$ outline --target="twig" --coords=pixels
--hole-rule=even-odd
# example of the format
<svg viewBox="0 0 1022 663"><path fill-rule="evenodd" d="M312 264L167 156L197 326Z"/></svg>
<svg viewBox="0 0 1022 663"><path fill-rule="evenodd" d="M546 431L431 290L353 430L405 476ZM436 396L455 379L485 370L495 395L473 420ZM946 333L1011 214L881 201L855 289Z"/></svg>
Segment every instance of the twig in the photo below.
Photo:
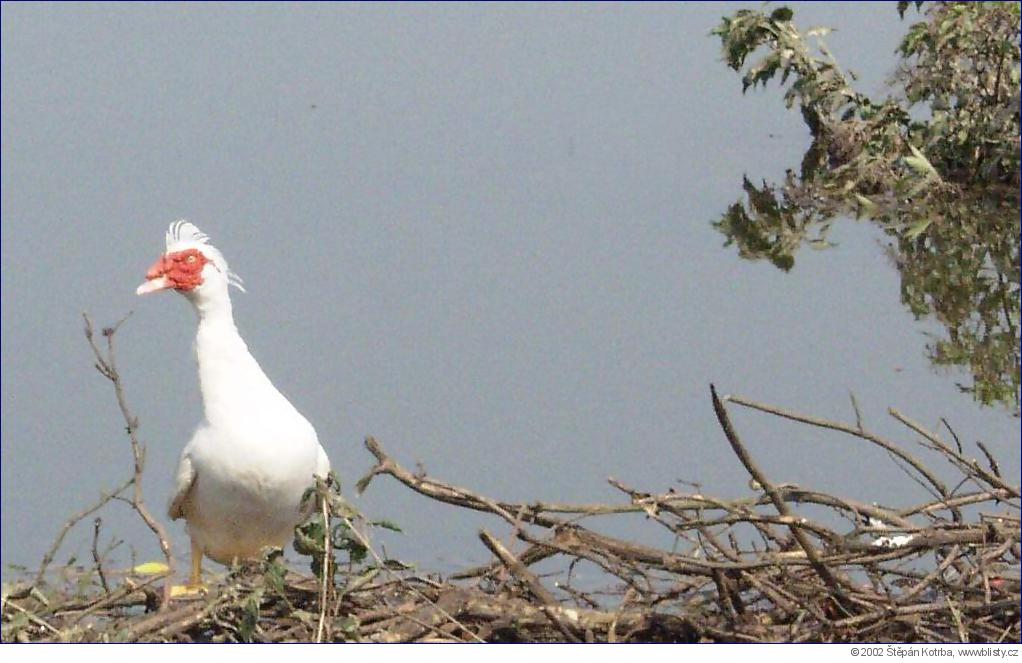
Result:
<svg viewBox="0 0 1022 663"><path fill-rule="evenodd" d="M559 630L572 642L579 643L584 642L558 612L560 606L556 599L528 569L496 539L483 529L478 536L484 544L508 569L515 576L522 580L541 603L544 612L555 626Z"/></svg>
<svg viewBox="0 0 1022 663"><path fill-rule="evenodd" d="M976 460L968 460L961 454L952 449L935 434L927 430L921 425L894 408L889 408L889 413L896 419L932 443L937 450L960 465L971 470L980 478L991 486L1009 491L1014 498L1022 498L1022 492L1018 486L1012 486L1003 481L1000 477L983 469Z"/></svg>
<svg viewBox="0 0 1022 663"><path fill-rule="evenodd" d="M856 420L856 425L857 429L860 433L864 432L863 419L861 413L860 408L854 393L850 392L849 394L852 406L855 414Z"/></svg>
<svg viewBox="0 0 1022 663"><path fill-rule="evenodd" d="M84 313L85 335L95 357L97 370L112 383L118 405L126 425L126 431L130 440L134 464L134 471L131 483L134 487L131 505L156 537L170 570L164 588L164 600L160 608L164 609L169 605L174 572L176 567L168 537L164 528L151 514L144 501L142 489L142 482L145 459L145 448L140 442L137 435L138 419L132 415L129 409L121 380L116 367L114 347L114 335L131 314L130 313L111 327L102 329L102 333L106 340L106 350L105 355L95 341L92 322L88 315Z"/></svg>
<svg viewBox="0 0 1022 663"><path fill-rule="evenodd" d="M110 592L103 566L103 562L98 550L98 541L102 523L102 519L97 516L94 521L94 526L91 550L96 570L105 593L109 594Z"/></svg>
<svg viewBox="0 0 1022 663"><path fill-rule="evenodd" d="M126 583L106 596L86 606L74 609L70 609L65 606L53 612L71 612L81 608L81 611L76 618L75 623L79 622L85 617L111 605L115 604L137 592L142 592L144 597L147 588L161 579L161 576L154 576L139 584L135 584L132 580L128 579ZM140 600L137 604L144 605L148 598L147 596L144 600Z"/></svg>
<svg viewBox="0 0 1022 663"><path fill-rule="evenodd" d="M29 621L55 634L60 635L60 630L56 628L46 621L39 617L34 613L15 603L12 601L8 600L4 602L4 608L10 607L25 615Z"/></svg>
<svg viewBox="0 0 1022 663"><path fill-rule="evenodd" d="M331 584L333 570L330 568L333 548L330 535L331 531L329 513L328 499L324 496L319 498L321 505L321 514L323 519L324 529L323 546L324 552L322 569L321 570L322 578L320 596L320 611L316 634L316 643L322 643L328 602L328 589ZM317 485L322 481L317 476Z"/></svg>
<svg viewBox="0 0 1022 663"><path fill-rule="evenodd" d="M910 465L933 486L942 497L948 498L948 491L944 483L931 472L917 459L892 443L867 431L854 428L841 423L795 413L783 409L749 400L739 396L729 395L726 400L734 403L791 420L845 433L868 441L890 452Z"/></svg>
<svg viewBox="0 0 1022 663"><path fill-rule="evenodd" d="M64 539L69 530L82 520L93 514L129 487L134 481L134 477L126 481L111 493L103 495L99 501L67 520L50 548L44 556L34 579L29 585L16 595L12 595L13 598L24 598L32 588L39 586L49 566L52 562Z"/></svg>
<svg viewBox="0 0 1022 663"><path fill-rule="evenodd" d="M991 470L996 477L1001 478L1001 475L999 465L993 455L982 441L977 440L976 443L978 447L983 453L985 455Z"/></svg>
<svg viewBox="0 0 1022 663"><path fill-rule="evenodd" d="M715 386L710 385L712 403L719 422L734 452L754 480L759 483L770 497L779 514L790 519L789 528L816 573L838 598L846 599L845 593L831 570L822 563L816 550L802 529L792 524L796 519L785 502L755 463L739 439L731 423L725 407L716 393Z"/></svg>
<svg viewBox="0 0 1022 663"><path fill-rule="evenodd" d="M960 454L964 453L963 446L958 436L947 420L943 416L939 419L951 435L954 440L956 444L957 449Z"/></svg>
<svg viewBox="0 0 1022 663"><path fill-rule="evenodd" d="M441 614L445 618L456 625L476 640L482 642L475 633L449 613L439 604L432 601L427 597L417 588L412 585L404 583L404 579L397 575L390 567L379 555L371 545L367 538L356 528L350 518L344 516L341 520L347 525L350 530L375 560L380 568L394 577L416 594L431 604L433 608Z"/></svg>

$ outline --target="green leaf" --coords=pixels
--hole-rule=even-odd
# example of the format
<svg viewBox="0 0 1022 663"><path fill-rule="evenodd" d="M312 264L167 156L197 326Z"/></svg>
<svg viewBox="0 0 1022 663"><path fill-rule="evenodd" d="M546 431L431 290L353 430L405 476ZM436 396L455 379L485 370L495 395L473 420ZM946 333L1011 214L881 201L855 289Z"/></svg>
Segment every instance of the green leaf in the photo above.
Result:
<svg viewBox="0 0 1022 663"><path fill-rule="evenodd" d="M341 496L336 494L329 495L329 508L332 515L343 518L356 518L359 514L358 510Z"/></svg>
<svg viewBox="0 0 1022 663"><path fill-rule="evenodd" d="M853 196L857 202L861 205L864 211L868 214L872 213L876 208L875 203L865 196L858 193L854 193Z"/></svg>
<svg viewBox="0 0 1022 663"><path fill-rule="evenodd" d="M391 521L387 520L377 520L370 523L373 526L379 527L385 529L396 532L403 533L403 530L396 524Z"/></svg>
<svg viewBox="0 0 1022 663"><path fill-rule="evenodd" d="M295 549L299 554L306 555L315 555L323 553L323 543L325 530L321 519L318 517L300 526L295 529L294 545Z"/></svg>
<svg viewBox="0 0 1022 663"><path fill-rule="evenodd" d="M933 221L932 217L923 219L912 226L909 230L904 233L904 237L909 240L913 240L926 231Z"/></svg>
<svg viewBox="0 0 1022 663"><path fill-rule="evenodd" d="M311 626L317 622L317 617L310 612L300 609L292 611L291 616L297 619L307 626Z"/></svg>
<svg viewBox="0 0 1022 663"><path fill-rule="evenodd" d="M266 584L272 591L278 595L282 595L285 593L286 583L285 585L286 570L284 566L275 559L268 564L264 572L264 577Z"/></svg>
<svg viewBox="0 0 1022 663"><path fill-rule="evenodd" d="M347 585L345 592L351 592L356 591L370 582L379 574L380 570L379 568L373 567L351 580Z"/></svg>
<svg viewBox="0 0 1022 663"><path fill-rule="evenodd" d="M928 159L913 145L909 143L909 148L913 156L908 157L904 157L904 160L909 167L916 171L939 179L939 174Z"/></svg>
<svg viewBox="0 0 1022 663"><path fill-rule="evenodd" d="M386 559L384 562L384 567L391 570L401 571L414 569L415 565L406 563L396 559Z"/></svg>
<svg viewBox="0 0 1022 663"><path fill-rule="evenodd" d="M16 613L4 626L12 631L16 631L21 629L28 625L29 621L29 617L27 613Z"/></svg>
<svg viewBox="0 0 1022 663"><path fill-rule="evenodd" d="M339 622L338 627L339 631L344 635L346 639L357 639L360 623L357 617L349 616Z"/></svg>
<svg viewBox="0 0 1022 663"><path fill-rule="evenodd" d="M260 616L260 607L262 596L261 590L256 590L246 600L241 620L238 626L238 635L243 642L251 642L256 630Z"/></svg>
<svg viewBox="0 0 1022 663"><path fill-rule="evenodd" d="M906 156L903 160L912 170L918 173L927 175L931 173L933 169L929 161L924 158L920 158L913 156Z"/></svg>

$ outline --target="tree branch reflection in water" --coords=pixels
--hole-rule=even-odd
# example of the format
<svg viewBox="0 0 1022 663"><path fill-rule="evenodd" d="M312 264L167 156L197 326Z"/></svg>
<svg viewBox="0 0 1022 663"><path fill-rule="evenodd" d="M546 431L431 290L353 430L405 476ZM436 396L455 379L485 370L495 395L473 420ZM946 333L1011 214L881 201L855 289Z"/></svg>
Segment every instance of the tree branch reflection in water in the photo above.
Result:
<svg viewBox="0 0 1022 663"><path fill-rule="evenodd" d="M791 10L783 6L768 14L744 10L724 19L714 33L721 37L728 66L743 73L744 89L764 85L776 75L790 83L783 97L789 108L797 103L814 139L797 174L789 170L783 185L744 183L745 199L735 203L713 224L745 259L766 259L785 272L793 268L795 254L804 244L826 249L828 230L835 219L852 217L872 220L892 240L887 249L901 276L901 299L917 318L937 319L945 329L927 344L928 355L936 367L963 367L972 373L972 383L958 386L984 404L999 403L1020 415L1019 108L1020 96L1019 3L926 3L925 21L911 25L899 49L903 61L894 82L897 93L877 103L853 89L854 77L845 74L822 40L829 30L797 31ZM922 103L926 120L914 119L909 110ZM757 52L766 55L746 68L746 59ZM903 16L909 3L898 3Z"/></svg>

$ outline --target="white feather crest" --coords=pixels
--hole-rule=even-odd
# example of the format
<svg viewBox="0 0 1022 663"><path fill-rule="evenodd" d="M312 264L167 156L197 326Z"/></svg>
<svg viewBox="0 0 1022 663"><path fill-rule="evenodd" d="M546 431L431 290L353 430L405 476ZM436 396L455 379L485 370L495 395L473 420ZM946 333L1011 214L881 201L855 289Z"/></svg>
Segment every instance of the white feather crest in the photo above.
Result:
<svg viewBox="0 0 1022 663"><path fill-rule="evenodd" d="M198 249L208 258L219 271L225 275L229 284L245 292L242 279L237 274L230 270L226 260L221 252L209 242L209 237L192 223L182 219L171 223L166 234L166 252L170 253L192 248Z"/></svg>

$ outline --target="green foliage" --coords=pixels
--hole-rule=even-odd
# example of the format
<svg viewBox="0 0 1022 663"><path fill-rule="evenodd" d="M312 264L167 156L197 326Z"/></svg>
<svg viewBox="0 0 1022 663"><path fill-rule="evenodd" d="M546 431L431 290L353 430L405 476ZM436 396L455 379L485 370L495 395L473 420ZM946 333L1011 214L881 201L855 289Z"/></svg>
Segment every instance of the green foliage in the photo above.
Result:
<svg viewBox="0 0 1022 663"><path fill-rule="evenodd" d="M1019 208L1020 3L900 3L897 8L902 17L912 4L927 19L910 26L897 51L902 61L893 82L895 93L877 102L853 89L854 77L844 73L822 40L829 30L820 28L803 33L793 25L793 12L783 6L769 14L744 9L724 19L712 33L720 37L727 66L742 73L743 92L779 77L787 108L797 103L813 139L797 175L790 171L783 185L755 185L744 179L745 200L734 203L714 224L746 259L766 259L786 272L794 266L794 255L803 244L823 248L832 221L841 217L869 218L892 238L893 257L902 277L902 299L917 317L933 316L944 325L947 334L928 345L929 358L938 366L964 366L973 373L973 385L960 385L983 403L1004 403L1019 413Z"/></svg>
<svg viewBox="0 0 1022 663"><path fill-rule="evenodd" d="M370 553L364 536L353 529L354 522L362 519L358 511L342 497L339 481L332 472L329 479L310 489L303 498L303 505L315 500L320 506L312 517L295 529L294 545L297 552L311 557L310 567L317 578L321 578L328 554L333 557L335 551L344 553L346 565L350 571L365 563ZM401 533L400 527L388 520L364 521L369 528L378 527ZM377 569L372 566L361 575L370 578L375 575ZM330 565L333 575L338 571L338 564L332 561ZM326 502L326 519L321 507ZM355 578L354 583L366 581Z"/></svg>
<svg viewBox="0 0 1022 663"><path fill-rule="evenodd" d="M1019 197L995 191L980 190L933 203L926 208L925 227L920 231L890 231L896 242L895 259L901 273L901 299L917 317L932 315L942 323L947 333L946 337L932 339L927 348L933 364L944 367L965 366L973 374L973 385L960 385L963 391L970 392L982 403L1002 402L1018 408L1020 376L1019 349Z"/></svg>
<svg viewBox="0 0 1022 663"><path fill-rule="evenodd" d="M253 641L253 636L256 632L261 614L261 603L263 596L263 592L261 588L257 588L249 595L245 601L241 616L238 622L237 629L238 637L241 642L250 643Z"/></svg>
<svg viewBox="0 0 1022 663"><path fill-rule="evenodd" d="M399 526L391 521L387 520L378 520L376 521L371 521L370 525L399 533L402 533L403 531Z"/></svg>
<svg viewBox="0 0 1022 663"><path fill-rule="evenodd" d="M283 562L283 552L280 550L274 550L264 561L262 571L265 586L276 595L285 596L286 577L287 570Z"/></svg>
<svg viewBox="0 0 1022 663"><path fill-rule="evenodd" d="M904 63L897 77L910 104L928 103L932 118L919 126L919 140L949 180L967 182L1017 182L1019 170L1019 114L1020 92L1019 44L1020 4L1016 2L952 3L935 5L926 11L929 20L912 25L898 49Z"/></svg>

